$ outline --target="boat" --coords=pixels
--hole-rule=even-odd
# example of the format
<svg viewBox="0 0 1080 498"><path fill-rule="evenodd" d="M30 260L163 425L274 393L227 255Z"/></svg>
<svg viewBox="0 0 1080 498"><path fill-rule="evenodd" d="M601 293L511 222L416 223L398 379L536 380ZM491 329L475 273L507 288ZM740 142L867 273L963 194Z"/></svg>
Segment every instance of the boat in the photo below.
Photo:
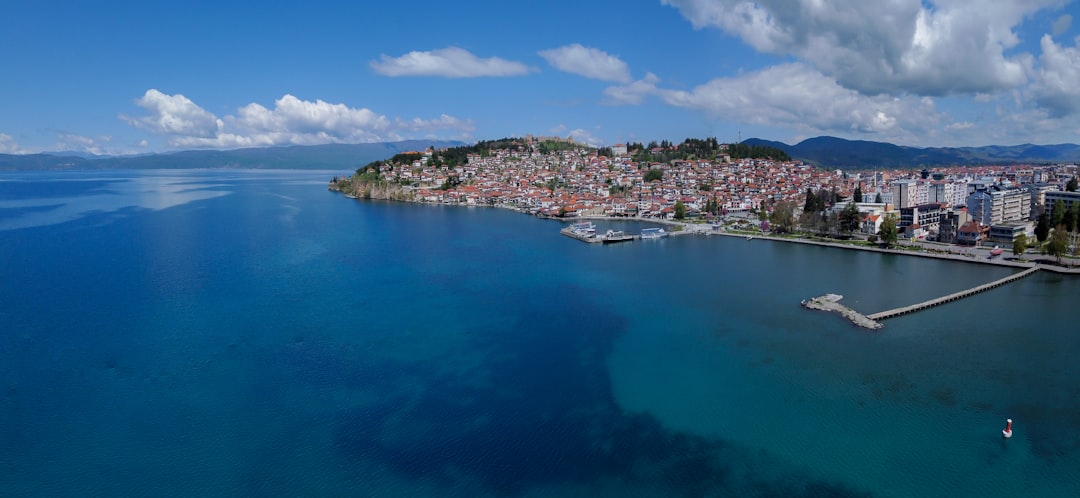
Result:
<svg viewBox="0 0 1080 498"><path fill-rule="evenodd" d="M1005 251L996 245L990 252L990 256L993 257L1000 256Z"/></svg>
<svg viewBox="0 0 1080 498"><path fill-rule="evenodd" d="M605 235L601 239L604 244L612 243L630 241L634 240L634 236L627 234L622 231L608 230Z"/></svg>
<svg viewBox="0 0 1080 498"><path fill-rule="evenodd" d="M585 221L587 222L580 222L572 224L570 228L573 233L583 236L587 237L591 237L595 236L596 232L595 225L591 222Z"/></svg>
<svg viewBox="0 0 1080 498"><path fill-rule="evenodd" d="M641 230L640 237L643 239L656 239L665 237L669 234L662 228L646 228Z"/></svg>

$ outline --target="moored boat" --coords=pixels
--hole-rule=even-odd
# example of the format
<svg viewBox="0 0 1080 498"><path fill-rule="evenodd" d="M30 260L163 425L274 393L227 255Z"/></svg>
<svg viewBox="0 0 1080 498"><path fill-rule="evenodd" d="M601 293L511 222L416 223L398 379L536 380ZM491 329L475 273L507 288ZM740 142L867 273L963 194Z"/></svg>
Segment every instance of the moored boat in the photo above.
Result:
<svg viewBox="0 0 1080 498"><path fill-rule="evenodd" d="M640 237L643 239L655 239L665 237L669 234L662 228L646 228L641 230Z"/></svg>

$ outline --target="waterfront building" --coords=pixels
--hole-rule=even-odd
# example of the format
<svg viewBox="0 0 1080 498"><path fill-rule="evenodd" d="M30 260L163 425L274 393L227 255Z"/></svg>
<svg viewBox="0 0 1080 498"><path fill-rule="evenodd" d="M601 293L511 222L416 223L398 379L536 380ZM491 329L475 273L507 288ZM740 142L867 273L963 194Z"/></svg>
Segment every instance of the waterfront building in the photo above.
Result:
<svg viewBox="0 0 1080 498"><path fill-rule="evenodd" d="M1031 214L1030 218L1035 219L1048 209L1045 198L1045 193L1059 190L1056 185L1045 183L1035 183L1026 186L1031 197L1030 202L1031 207L1030 210Z"/></svg>
<svg viewBox="0 0 1080 498"><path fill-rule="evenodd" d="M945 210L945 205L940 203L929 203L923 205L900 208L900 215L897 226L901 228L912 227L919 227L929 233L939 232L940 221L941 217Z"/></svg>
<svg viewBox="0 0 1080 498"><path fill-rule="evenodd" d="M985 227L978 222L973 220L966 223L959 228L957 232L957 241L956 243L964 245L976 245L983 240L987 231Z"/></svg>
<svg viewBox="0 0 1080 498"><path fill-rule="evenodd" d="M1034 238L1034 223L1031 221L1014 221L1012 222L1007 222L990 226L989 233L989 239L997 243L1011 246L1014 240L1022 234L1030 239Z"/></svg>
<svg viewBox="0 0 1080 498"><path fill-rule="evenodd" d="M890 190L895 204L898 208L902 208L914 206L919 204L918 200L919 194L918 180L911 179L909 180L901 180L893 181L890 186Z"/></svg>
<svg viewBox="0 0 1080 498"><path fill-rule="evenodd" d="M977 190L968 196L965 204L972 217L981 224L987 226L1008 221L1018 221L1029 220L1031 211L1030 190L1014 187L1003 187L995 185L988 188Z"/></svg>
<svg viewBox="0 0 1080 498"><path fill-rule="evenodd" d="M1075 204L1080 204L1080 192L1056 191L1048 191L1044 193L1046 210L1050 214L1051 218L1054 216L1053 209L1054 204L1059 200L1063 203L1065 209L1068 210L1072 209Z"/></svg>
<svg viewBox="0 0 1080 498"><path fill-rule="evenodd" d="M971 221L971 216L966 210L949 212L943 215L940 220L938 236L937 240L944 243L955 244L958 242L958 235L960 227Z"/></svg>

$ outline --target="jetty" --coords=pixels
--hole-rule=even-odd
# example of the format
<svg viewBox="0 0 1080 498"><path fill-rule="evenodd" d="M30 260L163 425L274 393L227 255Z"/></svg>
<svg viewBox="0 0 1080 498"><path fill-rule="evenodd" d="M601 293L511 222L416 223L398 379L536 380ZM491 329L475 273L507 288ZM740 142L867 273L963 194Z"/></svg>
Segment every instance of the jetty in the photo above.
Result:
<svg viewBox="0 0 1080 498"><path fill-rule="evenodd" d="M843 296L836 294L827 294L821 296L802 301L801 305L806 308L809 309L833 312L837 312L857 325L869 329L874 330L882 328L883 324L839 303Z"/></svg>
<svg viewBox="0 0 1080 498"><path fill-rule="evenodd" d="M586 243L601 243L602 239L593 233L588 233L576 230L570 227L560 229L560 233L564 235Z"/></svg>
<svg viewBox="0 0 1080 498"><path fill-rule="evenodd" d="M1039 267L1033 267L1023 271L992 282L951 294L912 305L892 309L868 315L868 318L877 321L895 317L901 315L918 311L928 308L974 295L1000 286L1028 276L1039 270Z"/></svg>
<svg viewBox="0 0 1080 498"><path fill-rule="evenodd" d="M841 295L829 294L801 301L801 305L805 308L839 313L858 326L874 330L882 328L881 321L887 319L914 312L961 299L1001 286L1028 276L1038 271L1040 267L1033 267L1028 269L991 282L961 291L915 304L866 315L840 304Z"/></svg>

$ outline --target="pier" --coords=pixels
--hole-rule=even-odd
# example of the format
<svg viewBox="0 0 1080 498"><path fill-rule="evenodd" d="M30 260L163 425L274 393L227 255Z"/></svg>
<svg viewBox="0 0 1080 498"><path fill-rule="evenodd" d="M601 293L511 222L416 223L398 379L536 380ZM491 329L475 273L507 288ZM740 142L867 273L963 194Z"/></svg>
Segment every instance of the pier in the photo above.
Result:
<svg viewBox="0 0 1080 498"><path fill-rule="evenodd" d="M888 310L872 314L866 316L872 320L878 321L922 310L931 307L957 300L982 292L983 292L1028 276L1039 270L1039 267L1033 267L1026 270L992 282L913 305Z"/></svg>

